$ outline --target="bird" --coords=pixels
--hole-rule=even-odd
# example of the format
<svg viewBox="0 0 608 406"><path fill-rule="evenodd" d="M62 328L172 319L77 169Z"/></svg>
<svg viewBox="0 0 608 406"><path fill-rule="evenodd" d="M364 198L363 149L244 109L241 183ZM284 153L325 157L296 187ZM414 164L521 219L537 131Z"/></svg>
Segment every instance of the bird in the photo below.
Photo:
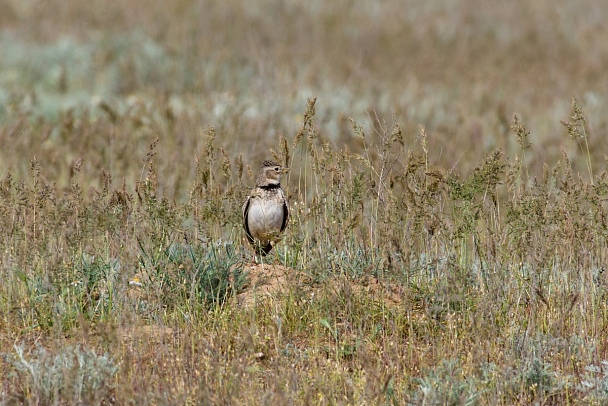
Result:
<svg viewBox="0 0 608 406"><path fill-rule="evenodd" d="M247 239L254 249L255 253L263 257L269 254L273 247L280 239L288 223L289 213L289 206L287 196L281 187L280 180L282 175L287 173L289 169L274 161L264 160L256 180L256 186L251 190L242 207L243 225ZM258 259L254 257L254 262Z"/></svg>

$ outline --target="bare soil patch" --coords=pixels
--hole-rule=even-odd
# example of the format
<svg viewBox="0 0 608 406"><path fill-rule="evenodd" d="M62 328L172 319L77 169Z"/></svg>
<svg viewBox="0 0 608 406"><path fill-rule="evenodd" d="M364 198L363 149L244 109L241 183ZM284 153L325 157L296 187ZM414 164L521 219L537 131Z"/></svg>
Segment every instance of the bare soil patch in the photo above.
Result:
<svg viewBox="0 0 608 406"><path fill-rule="evenodd" d="M244 290L236 296L239 306L249 307L256 303L272 297L276 297L289 292L290 288L297 286L302 286L302 278L301 273L293 269L279 265L269 264L254 264L245 266L244 271L247 275L248 284L244 286Z"/></svg>
<svg viewBox="0 0 608 406"><path fill-rule="evenodd" d="M244 269L249 282L237 296L239 306L247 307L260 302L269 298L274 298L289 293L291 289L295 289L299 292L305 292L311 296L318 296L323 292L332 292L338 295L366 295L374 301L389 307L399 306L404 300L404 287L392 284L384 284L374 277L366 276L355 280L342 277L329 278L320 283L315 283L303 272L279 265L263 264L247 265Z"/></svg>

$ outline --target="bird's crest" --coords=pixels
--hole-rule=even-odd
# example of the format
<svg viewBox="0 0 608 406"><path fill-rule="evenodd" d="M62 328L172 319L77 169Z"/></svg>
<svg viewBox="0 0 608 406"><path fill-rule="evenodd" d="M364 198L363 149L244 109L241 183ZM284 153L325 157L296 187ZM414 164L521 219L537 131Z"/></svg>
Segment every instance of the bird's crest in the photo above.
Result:
<svg viewBox="0 0 608 406"><path fill-rule="evenodd" d="M261 165L261 168L277 166L283 166L278 163L274 161L268 160L264 160Z"/></svg>

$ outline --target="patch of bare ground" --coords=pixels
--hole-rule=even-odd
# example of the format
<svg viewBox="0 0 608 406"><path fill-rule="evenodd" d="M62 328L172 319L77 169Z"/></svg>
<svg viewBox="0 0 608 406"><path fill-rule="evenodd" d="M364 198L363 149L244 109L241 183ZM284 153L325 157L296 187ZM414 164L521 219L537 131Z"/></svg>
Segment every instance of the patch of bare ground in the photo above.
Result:
<svg viewBox="0 0 608 406"><path fill-rule="evenodd" d="M280 265L262 264L254 264L244 267L248 282L237 296L237 301L240 306L248 307L269 298L274 298L289 293L290 289L313 296L319 297L323 292L343 296L362 295L376 303L391 308L399 306L404 300L404 288L394 284L386 284L373 277L367 276L356 279L345 278L338 276L325 279L321 284L312 282L306 273Z"/></svg>
<svg viewBox="0 0 608 406"><path fill-rule="evenodd" d="M125 343L150 342L157 343L170 341L176 337L176 333L175 329L161 325L139 325L137 326L131 326L120 328L117 333L121 340Z"/></svg>
<svg viewBox="0 0 608 406"><path fill-rule="evenodd" d="M261 301L271 298L275 298L281 295L289 293L290 289L295 287L300 288L304 287L303 274L295 270L281 265L269 264L249 264L243 270L248 282L237 296L237 302L239 306L246 307L250 307Z"/></svg>
<svg viewBox="0 0 608 406"><path fill-rule="evenodd" d="M388 307L398 307L404 300L405 291L402 286L385 283L374 277L368 276L364 276L356 280L340 281L343 284L342 289L346 294L364 295L378 304L383 304ZM331 283L338 283L338 281L334 281Z"/></svg>

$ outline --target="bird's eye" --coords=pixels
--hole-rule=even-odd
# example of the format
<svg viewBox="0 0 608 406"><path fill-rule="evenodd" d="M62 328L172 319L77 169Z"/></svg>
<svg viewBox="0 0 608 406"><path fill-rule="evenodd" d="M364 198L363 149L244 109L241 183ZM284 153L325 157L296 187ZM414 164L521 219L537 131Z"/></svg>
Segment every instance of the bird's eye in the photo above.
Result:
<svg viewBox="0 0 608 406"><path fill-rule="evenodd" d="M280 168L279 167L275 167L274 169L277 173L278 172Z"/></svg>

